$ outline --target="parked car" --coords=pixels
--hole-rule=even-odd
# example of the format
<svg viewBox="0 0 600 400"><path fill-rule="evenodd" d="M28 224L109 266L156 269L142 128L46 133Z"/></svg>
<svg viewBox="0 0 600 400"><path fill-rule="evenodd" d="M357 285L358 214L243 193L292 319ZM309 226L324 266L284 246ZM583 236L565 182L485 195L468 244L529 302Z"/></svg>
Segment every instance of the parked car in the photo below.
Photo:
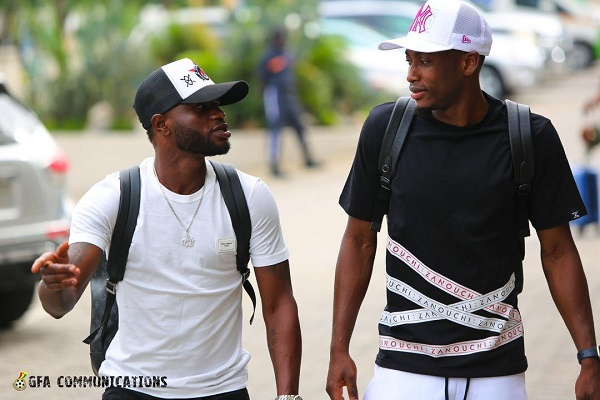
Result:
<svg viewBox="0 0 600 400"><path fill-rule="evenodd" d="M31 263L43 252L54 249L56 245L68 238L70 223L71 202L68 198L65 179L69 164L66 156L36 115L9 93L0 77L0 270L2 278L0 282L0 326L5 326L23 315L29 307L39 275L35 275L30 272Z"/></svg>
<svg viewBox="0 0 600 400"><path fill-rule="evenodd" d="M591 3L584 5L573 0L471 0L477 5L490 12L511 12L516 11L550 15L559 19L572 40L572 49L567 59L569 66L575 69L583 69L591 67L596 59L596 49L600 47L600 6Z"/></svg>
<svg viewBox="0 0 600 400"><path fill-rule="evenodd" d="M410 94L406 78L408 66L403 52L385 52L378 50L378 44L389 38L369 27L348 19L320 18L320 34L338 36L344 41L348 51L346 52L347 61L356 66L365 83L370 89L385 92L397 96Z"/></svg>
<svg viewBox="0 0 600 400"><path fill-rule="evenodd" d="M506 29L498 32L494 29L494 43L490 54L486 59L481 75L481 83L483 90L496 97L502 97L518 88L531 86L537 83L547 75L548 60L546 52L538 42L538 36L533 33L527 33L520 27L512 30ZM328 0L320 3L319 11L322 18L345 20L349 20L376 30L388 39L394 37L399 37L406 34L418 10L424 1L411 0L405 1L393 0L368 1L356 0ZM355 35L351 30L348 35Z"/></svg>

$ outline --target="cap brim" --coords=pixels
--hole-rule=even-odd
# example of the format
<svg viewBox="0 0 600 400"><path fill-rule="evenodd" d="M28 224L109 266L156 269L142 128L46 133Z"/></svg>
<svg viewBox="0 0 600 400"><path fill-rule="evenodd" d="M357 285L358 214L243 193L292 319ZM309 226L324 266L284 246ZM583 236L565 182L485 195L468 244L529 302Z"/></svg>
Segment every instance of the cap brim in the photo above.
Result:
<svg viewBox="0 0 600 400"><path fill-rule="evenodd" d="M400 38L393 39L382 42L377 46L381 50L391 50L400 48L404 48L410 50L418 52L429 53L439 52L442 51L449 50L453 47L445 45L441 45L421 40L415 37L408 36Z"/></svg>
<svg viewBox="0 0 600 400"><path fill-rule="evenodd" d="M240 101L246 97L249 91L249 86L247 82L243 81L236 81L232 82L221 83L205 86L182 101L180 103L192 104L209 102L218 100L221 105L229 105Z"/></svg>

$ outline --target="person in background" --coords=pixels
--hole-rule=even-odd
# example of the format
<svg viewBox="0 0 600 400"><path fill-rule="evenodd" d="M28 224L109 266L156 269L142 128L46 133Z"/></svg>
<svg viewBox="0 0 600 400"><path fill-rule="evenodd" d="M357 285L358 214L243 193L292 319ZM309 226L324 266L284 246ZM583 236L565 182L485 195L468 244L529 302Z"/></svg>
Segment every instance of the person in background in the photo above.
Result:
<svg viewBox="0 0 600 400"><path fill-rule="evenodd" d="M281 135L283 126L291 125L295 133L303 156L304 164L307 168L313 168L319 165L313 157L306 136L306 129L302 117L303 111L298 97L293 68L294 60L291 54L286 50L286 33L284 29L277 28L271 33L268 49L261 59L258 70L259 78L262 85L262 91L267 130L267 155L271 173L275 178L284 176L281 169Z"/></svg>
<svg viewBox="0 0 600 400"><path fill-rule="evenodd" d="M214 171L207 158L229 152L231 135L222 107L243 100L250 91L245 81L214 83L198 65L186 57L156 69L139 85L133 106L156 154L140 162L141 196L140 209L123 280L117 284L116 296L119 312L119 328L99 369L99 376L166 376L166 386L107 387L102 400L173 399L247 400L247 366L251 357L242 346L242 279L236 267L235 233ZM293 295L289 269L288 250L283 238L277 207L270 190L260 179L238 171L252 221L250 255L258 285L279 400L302 399L298 396L301 355L301 336L297 306ZM78 203L73 214L69 242L61 244L56 251L43 254L32 264L32 272L42 274L39 296L45 310L53 317L60 318L73 309L100 264L104 251L108 251L119 205L120 190L118 173L112 173L91 188Z"/></svg>
<svg viewBox="0 0 600 400"><path fill-rule="evenodd" d="M594 97L585 102L583 106L584 122L581 134L581 136L585 146L586 152L589 155L593 149L597 147L600 143L600 126L597 120L595 111L600 103L600 91Z"/></svg>
<svg viewBox="0 0 600 400"><path fill-rule="evenodd" d="M518 275L521 259L517 187L514 178L505 102L482 92L478 75L492 44L491 30L479 10L460 0L429 0L420 8L406 36L380 43L380 50L404 49L409 67L407 78L417 109L392 180L387 222L386 285L388 302L379 320L379 348L373 377L365 390L363 400L463 399L526 400L525 372L527 367L524 344L524 325L517 305L522 282ZM528 202L528 218L537 232L541 248L541 263L554 301L574 341L573 368L581 368L574 388L578 400L600 400L600 361L586 276L568 223L586 213L558 134L549 119L537 114L530 115L535 154L535 171ZM379 150L394 104L388 103L374 107L363 125L354 161L339 202L349 216L338 256L335 279L333 321L327 391L331 400L341 400L345 386L350 400L358 400L357 369L349 350L352 332L371 277L377 244L377 234L370 225L380 187L378 165Z"/></svg>

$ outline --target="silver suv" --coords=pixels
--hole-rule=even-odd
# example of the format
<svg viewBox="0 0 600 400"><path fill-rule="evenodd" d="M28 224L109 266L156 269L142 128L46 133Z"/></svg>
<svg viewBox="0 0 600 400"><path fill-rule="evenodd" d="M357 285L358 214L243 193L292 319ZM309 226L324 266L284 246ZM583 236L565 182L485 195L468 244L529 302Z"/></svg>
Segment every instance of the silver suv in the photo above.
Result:
<svg viewBox="0 0 600 400"><path fill-rule="evenodd" d="M68 197L66 186L66 172L68 168L68 161L65 154L52 137L36 115L9 93L0 77L0 277L0 326L5 326L22 316L30 305L39 275L30 273L31 263L43 252L54 249L56 245L68 238L70 223L71 202Z"/></svg>

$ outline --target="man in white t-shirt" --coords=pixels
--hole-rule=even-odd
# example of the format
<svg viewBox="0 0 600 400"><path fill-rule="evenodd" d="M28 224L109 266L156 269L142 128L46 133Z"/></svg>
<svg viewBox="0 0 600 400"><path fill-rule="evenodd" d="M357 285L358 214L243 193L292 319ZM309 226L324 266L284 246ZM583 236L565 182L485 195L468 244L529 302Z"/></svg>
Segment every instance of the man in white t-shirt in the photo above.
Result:
<svg viewBox="0 0 600 400"><path fill-rule="evenodd" d="M142 161L140 165L141 187L140 209L123 280L118 283L116 298L119 309L119 328L99 369L99 376L112 377L162 377L159 385L146 385L143 380L134 386L112 385L105 390L102 400L125 399L186 399L247 400L247 365L251 356L242 348L242 280L236 266L236 249L222 244L235 242L235 233L214 172L206 157L228 153L230 133L221 107L244 99L249 90L246 82L239 81L216 84L191 59L182 59L156 69L139 86L133 106L155 150L155 156ZM298 313L290 278L287 248L283 239L277 207L269 188L259 179L238 171L250 213L252 228L250 254L261 299L269 349L274 368L278 399L298 399L301 341ZM63 243L56 251L43 254L32 266L32 272L42 274L39 296L45 310L56 319L62 317L74 307L100 263L104 252L109 250L111 237L117 216L120 193L119 174L114 172L92 187L78 203L74 211L69 243Z"/></svg>

